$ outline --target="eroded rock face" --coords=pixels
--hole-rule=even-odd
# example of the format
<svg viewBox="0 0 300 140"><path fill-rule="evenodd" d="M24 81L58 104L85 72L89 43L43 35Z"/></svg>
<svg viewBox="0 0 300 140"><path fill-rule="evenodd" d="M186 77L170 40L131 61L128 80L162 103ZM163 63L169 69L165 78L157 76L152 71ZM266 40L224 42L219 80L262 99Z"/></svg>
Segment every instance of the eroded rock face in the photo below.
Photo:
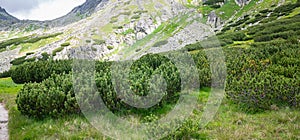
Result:
<svg viewBox="0 0 300 140"><path fill-rule="evenodd" d="M212 28L219 28L223 23L220 17L218 17L216 13L214 12L216 11L212 11L208 16L207 24L211 25Z"/></svg>
<svg viewBox="0 0 300 140"><path fill-rule="evenodd" d="M139 14L139 18L135 19L130 19L136 13L132 12L131 15L121 14L126 12L126 10L122 10L118 13L114 13L114 17L117 17L118 21L113 23L115 27L121 27L119 28L113 28L113 31L110 33L106 33L102 35L102 39L105 40L105 43L98 45L92 45L97 55L97 59L117 60L115 59L124 54L120 53L115 53L120 50L121 50L125 47L130 47L139 40L143 39L148 35L152 33L163 23L178 15L186 13L195 13L195 11L190 11L185 7L181 4L176 2L176 0L171 0L169 1L164 1L170 6L166 6L160 3L155 3L154 7L158 13L147 11L143 4L139 3L140 10L144 10L147 12L142 12ZM171 44L169 48L161 50L170 50L178 48L179 44ZM68 55L69 58L73 58L77 56L74 50L69 50L70 52ZM120 17L125 18L123 17L129 16L130 21L126 23L122 22L125 20L120 20ZM170 40L171 43L176 41L180 37L185 35L181 34ZM110 20L112 15L106 15L108 16L97 17L100 19L105 18ZM147 40L145 46L153 44L152 40ZM202 18L202 15L199 14L197 18ZM139 2L141 1L131 1L131 3ZM84 49L80 49L80 51L89 51ZM61 55L59 52L57 55ZM196 4L197 0L194 1Z"/></svg>
<svg viewBox="0 0 300 140"><path fill-rule="evenodd" d="M166 52L174 50L177 50L182 48L189 44L192 44L199 41L204 39L208 36L212 35L214 31L208 30L210 28L206 25L197 23L198 22L193 22L193 23L189 25L185 28L179 32L175 34L171 37L167 39L167 43L161 46L157 47L153 47L146 52L145 54L148 53L159 53ZM207 47L204 45L203 43L203 47Z"/></svg>
<svg viewBox="0 0 300 140"><path fill-rule="evenodd" d="M21 49L14 49L16 50L12 50L3 52L0 53L0 73L4 72L9 70L11 66L10 62L17 57L20 50Z"/></svg>
<svg viewBox="0 0 300 140"><path fill-rule="evenodd" d="M241 7L242 7L250 3L251 0L235 0L236 3Z"/></svg>
<svg viewBox="0 0 300 140"><path fill-rule="evenodd" d="M89 58L116 60L114 57L123 56L121 52L123 48L132 46L138 41L153 33L163 23L168 21L179 15L190 13L198 13L192 9L188 9L176 0L170 0L163 3L158 2L153 4L154 11L149 10L145 5L149 5L148 1L136 1L128 0L131 4L136 5L140 4L140 8L133 11L129 14L125 14L129 9L122 8L125 4L124 0L117 3L109 0L104 7L104 0L96 0L94 3L100 2L100 6L96 8L103 8L100 12L90 17L90 19L80 21L76 23L69 25L72 29L70 34L65 35L59 40L43 46L36 50L34 54L27 56L27 59L35 57L38 59L42 58L42 53L52 54L55 49L60 48L62 43L68 42L72 45L66 47L61 51L56 53L53 59L68 59L75 58L78 56L73 48L80 47L77 51L88 52L93 52L86 54ZM193 42L185 38L184 34L178 34L170 39L168 47L163 47L160 51L155 51L156 47L152 52L158 52L180 48L185 42L189 43ZM215 28L221 25L221 19L213 12L210 17L209 22ZM101 28L110 23L114 25L111 26L118 28L112 28L112 30L103 32ZM101 36L100 43L96 43L95 39L90 37L94 35ZM155 41L145 39L146 45L152 46ZM111 22L112 17L117 17L118 21ZM92 5L85 4L78 9L87 9L83 7ZM138 15L139 18L132 19L133 15ZM202 14L198 14L198 19L203 18ZM190 17L185 21L190 22L193 18ZM193 0L192 2L196 4L200 0ZM89 0L85 3L93 3L93 0ZM60 27L56 29L61 32L60 28L65 29ZM90 39L90 43L84 42ZM85 45L91 48L84 48ZM142 13L133 13L139 11ZM114 11L114 14L110 13ZM179 27L177 30L181 30ZM162 34L160 31L158 34Z"/></svg>

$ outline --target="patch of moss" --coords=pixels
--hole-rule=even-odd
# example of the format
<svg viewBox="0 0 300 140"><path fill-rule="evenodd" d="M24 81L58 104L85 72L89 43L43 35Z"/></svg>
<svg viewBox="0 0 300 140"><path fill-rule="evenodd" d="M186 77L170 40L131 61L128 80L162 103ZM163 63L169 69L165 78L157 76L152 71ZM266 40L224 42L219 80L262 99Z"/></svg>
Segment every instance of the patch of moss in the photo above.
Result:
<svg viewBox="0 0 300 140"><path fill-rule="evenodd" d="M107 46L107 49L111 50L115 48L112 46Z"/></svg>
<svg viewBox="0 0 300 140"><path fill-rule="evenodd" d="M62 44L61 43L61 47L66 47L71 45L70 42L66 42Z"/></svg>
<svg viewBox="0 0 300 140"><path fill-rule="evenodd" d="M139 19L140 17L140 15L135 15L130 18L132 19Z"/></svg>
<svg viewBox="0 0 300 140"><path fill-rule="evenodd" d="M95 39L94 40L93 46L94 45L101 45L106 43L106 41L105 40Z"/></svg>

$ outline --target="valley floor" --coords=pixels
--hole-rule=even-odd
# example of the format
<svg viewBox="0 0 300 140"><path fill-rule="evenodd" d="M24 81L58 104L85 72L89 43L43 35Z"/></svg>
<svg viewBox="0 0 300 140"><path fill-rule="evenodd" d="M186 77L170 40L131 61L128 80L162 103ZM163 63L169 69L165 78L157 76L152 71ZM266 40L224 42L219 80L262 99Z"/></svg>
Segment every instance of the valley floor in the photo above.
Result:
<svg viewBox="0 0 300 140"><path fill-rule="evenodd" d="M182 130L183 135L182 139L188 139L192 138L203 139L300 139L300 111L287 108L275 108L271 111L266 111L261 113L251 114L242 112L234 105L230 103L225 99L222 104L213 120L203 129L195 129L194 125L189 126L190 130L184 130L188 128ZM10 138L15 140L18 139L108 139L91 125L88 122L83 116L73 115L58 119L35 120L25 116L21 115L16 106L15 100L18 90L23 86L14 84L10 78L0 79L0 97L2 102L5 103L6 107L9 111L9 122L8 126ZM209 95L209 89L203 89L199 95L199 101L204 101ZM200 115L196 113L192 118L193 122L192 124L197 122ZM201 103L198 103L201 107Z"/></svg>

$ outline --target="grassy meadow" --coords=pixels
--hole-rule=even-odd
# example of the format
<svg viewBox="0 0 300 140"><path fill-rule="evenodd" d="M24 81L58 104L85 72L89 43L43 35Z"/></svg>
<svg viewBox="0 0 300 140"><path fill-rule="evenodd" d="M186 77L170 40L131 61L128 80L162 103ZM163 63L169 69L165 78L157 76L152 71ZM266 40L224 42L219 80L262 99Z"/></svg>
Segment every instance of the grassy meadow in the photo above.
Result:
<svg viewBox="0 0 300 140"><path fill-rule="evenodd" d="M193 130L182 130L180 131L189 133L184 134L183 140L193 138L196 134L196 138L207 139L300 139L300 111L288 108L276 108L272 110L260 113L251 114L239 110L237 106L225 99L221 105L213 120L204 128L199 129L196 125L202 115L199 112L191 115L193 122L187 126ZM0 81L0 96L3 103L5 103L6 107L9 111L9 131L10 139L18 140L29 139L110 139L104 136L86 120L84 116L78 115L70 115L55 119L51 118L47 118L43 120L38 120L22 115L17 109L15 101L18 92L22 86L16 84L9 78L2 78ZM198 93L199 108L204 105L209 96L210 90L209 88L204 88ZM141 118L134 118L138 120ZM194 130L191 128L198 128Z"/></svg>

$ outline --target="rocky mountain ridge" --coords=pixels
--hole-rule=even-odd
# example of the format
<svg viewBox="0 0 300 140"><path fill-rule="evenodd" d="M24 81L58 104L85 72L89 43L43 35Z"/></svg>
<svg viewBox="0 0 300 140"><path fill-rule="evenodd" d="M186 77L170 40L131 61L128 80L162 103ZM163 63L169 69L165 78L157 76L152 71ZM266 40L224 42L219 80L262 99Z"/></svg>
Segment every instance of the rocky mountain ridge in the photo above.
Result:
<svg viewBox="0 0 300 140"><path fill-rule="evenodd" d="M107 2L109 0L88 0L83 4L81 5L76 7L70 12L66 15L62 17L49 21L47 23L52 26L64 26L71 23L75 22L88 17L92 15L94 13L98 11L103 5L103 4Z"/></svg>
<svg viewBox="0 0 300 140"><path fill-rule="evenodd" d="M1 31L1 27L10 26L8 25L14 24L20 21L19 20L19 19L16 18L9 14L4 8L0 7L0 29Z"/></svg>
<svg viewBox="0 0 300 140"><path fill-rule="evenodd" d="M102 0L99 5L95 6L94 13L79 21L63 26L59 26L49 29L45 29L41 28L30 32L26 32L27 35L34 34L36 36L49 35L57 33L61 33L61 35L44 39L40 41L29 43L12 44L6 47L6 51L17 49L20 51L11 53L14 58L5 59L5 69L9 69L11 60L26 55L26 59L43 59L45 53L54 59L68 59L76 57L75 49L79 47L81 51L92 51L94 55L90 57L100 60L115 60L137 58L148 53L157 53L179 49L189 44L194 43L214 34L214 30L220 31L227 24L227 20L233 23L243 19L243 15L254 15L259 12L255 8L265 9L269 7L273 4L266 5L266 1L258 0L244 0L240 1L234 0L229 0L222 3L217 3L222 7L213 9L209 5L204 5L197 0L190 1L178 0L163 0L159 1L149 0L142 0L138 1L130 0L121 1L117 0ZM5 35L9 39L12 32L3 32L3 36L0 35L0 40L6 40ZM75 13L83 7L90 7L87 5L78 7L70 13ZM231 12L230 18L223 16L227 14L223 11ZM242 3L252 6L248 11L242 8L248 7ZM234 8L224 9L230 5L236 5ZM20 34L17 31L15 35ZM204 9L210 9L207 11Z"/></svg>
<svg viewBox="0 0 300 140"><path fill-rule="evenodd" d="M15 17L14 17L11 15L7 13L7 12L4 8L0 7L0 20L13 21L18 22L16 21L20 21Z"/></svg>
<svg viewBox="0 0 300 140"><path fill-rule="evenodd" d="M10 30L16 28L21 29L25 29L29 26L35 26L35 28L51 28L59 26L65 26L72 23L76 22L80 20L88 17L99 10L103 4L104 3L108 1L109 0L87 0L86 2L81 5L74 8L67 14L66 15L53 20L44 21L24 20L20 20L14 17L7 13L4 9L0 7L0 23L4 22L4 20L6 24L0 24L0 30Z"/></svg>

